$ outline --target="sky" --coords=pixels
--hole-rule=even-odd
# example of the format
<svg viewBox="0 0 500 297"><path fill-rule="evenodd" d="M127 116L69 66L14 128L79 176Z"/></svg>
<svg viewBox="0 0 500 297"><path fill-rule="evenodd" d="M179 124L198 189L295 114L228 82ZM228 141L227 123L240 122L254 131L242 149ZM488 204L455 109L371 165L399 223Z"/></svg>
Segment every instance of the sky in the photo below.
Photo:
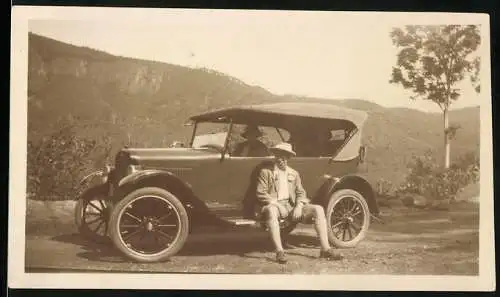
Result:
<svg viewBox="0 0 500 297"><path fill-rule="evenodd" d="M389 81L392 67L396 62L397 48L393 46L389 34L395 24L390 18L361 15L314 14L310 13L297 14L271 13L264 14L252 13L223 14L205 13L194 16L187 13L171 13L158 18L103 19L57 20L30 20L29 28L31 32L75 45L93 48L117 55L157 61L192 67L204 67L214 69L235 77L248 84L260 86L278 95L289 94L328 98L353 98L371 101L383 106L414 108L425 111L440 112L439 108L434 103L421 100L414 101L409 99L410 93L398 85L391 85ZM479 99L466 79L461 97L451 109L480 104Z"/></svg>

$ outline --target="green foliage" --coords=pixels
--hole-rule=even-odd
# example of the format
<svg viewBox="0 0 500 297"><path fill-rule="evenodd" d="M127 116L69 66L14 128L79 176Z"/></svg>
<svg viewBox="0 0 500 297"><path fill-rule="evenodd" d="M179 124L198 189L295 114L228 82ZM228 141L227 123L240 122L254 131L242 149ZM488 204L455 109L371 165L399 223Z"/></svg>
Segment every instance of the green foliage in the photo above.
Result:
<svg viewBox="0 0 500 297"><path fill-rule="evenodd" d="M426 100L431 100L440 106L443 110L448 108L452 101L459 99L460 91L455 85L465 78L466 73L470 73L470 78L477 91L480 91L479 80L479 75L480 58L472 55L478 48L480 44L480 35L478 27L473 25L421 26L415 25L402 28L395 28L391 33L392 43L400 49L397 59L397 65L393 68L390 83L399 84L406 89L410 89L416 96Z"/></svg>
<svg viewBox="0 0 500 297"><path fill-rule="evenodd" d="M457 194L468 185L479 181L479 159L475 153L467 153L446 169L438 166L430 154L426 154L422 156L414 157L413 161L408 164L409 172L404 183L401 184L397 191L401 195L410 194L421 195L432 201L451 201L455 200Z"/></svg>
<svg viewBox="0 0 500 297"><path fill-rule="evenodd" d="M93 139L77 136L74 131L75 127L70 125L64 125L62 128L43 138L38 141L33 141L29 140L27 146L27 193L28 197L39 200L66 200L74 198L79 190L79 182L83 175L95 169L96 164L103 163L109 152L109 147L106 146L106 141L99 142Z"/></svg>

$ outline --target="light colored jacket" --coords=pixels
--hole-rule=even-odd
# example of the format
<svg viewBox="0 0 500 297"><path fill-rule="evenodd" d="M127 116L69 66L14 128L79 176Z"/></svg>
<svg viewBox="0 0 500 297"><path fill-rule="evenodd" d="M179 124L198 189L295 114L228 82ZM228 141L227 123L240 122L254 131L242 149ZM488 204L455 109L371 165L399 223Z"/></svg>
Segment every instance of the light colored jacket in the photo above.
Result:
<svg viewBox="0 0 500 297"><path fill-rule="evenodd" d="M260 172L258 176L256 192L257 199L262 206L278 201L278 189L279 185L278 172L276 166L268 168L263 168ZM290 197L289 201L292 206L295 206L299 201L305 204L310 203L305 190L303 187L299 173L291 167L287 167L287 177Z"/></svg>

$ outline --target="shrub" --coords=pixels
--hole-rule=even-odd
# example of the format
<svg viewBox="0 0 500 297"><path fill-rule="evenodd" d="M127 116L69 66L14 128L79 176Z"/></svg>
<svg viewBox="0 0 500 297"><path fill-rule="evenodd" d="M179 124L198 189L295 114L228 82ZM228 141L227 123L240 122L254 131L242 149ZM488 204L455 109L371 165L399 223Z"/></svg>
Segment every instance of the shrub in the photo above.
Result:
<svg viewBox="0 0 500 297"><path fill-rule="evenodd" d="M384 207L391 207L400 204L400 200L399 202L394 195L394 190L393 183L387 179L381 178L376 182L375 189L379 206Z"/></svg>
<svg viewBox="0 0 500 297"><path fill-rule="evenodd" d="M109 151L105 141L97 141L88 137L77 136L76 126L65 125L53 133L37 141L29 140L27 144L27 194L29 198L40 200L66 200L71 199L78 193L80 179L87 173L95 168L96 161L104 163L104 159L107 155Z"/></svg>
<svg viewBox="0 0 500 297"><path fill-rule="evenodd" d="M427 152L424 156L415 156L412 161L407 166L409 172L405 180L399 187L397 192L400 193L418 194L422 194L425 190L425 188L434 173L438 170L435 160L432 158L431 153Z"/></svg>
<svg viewBox="0 0 500 297"><path fill-rule="evenodd" d="M377 196L380 197L390 197L393 193L393 186L392 182L383 178L382 178L378 180L376 184L376 188Z"/></svg>
<svg viewBox="0 0 500 297"><path fill-rule="evenodd" d="M468 153L460 158L447 169L442 168L428 153L423 156L414 157L413 161L408 165L409 172L404 183L401 184L397 192L407 197L408 194L411 194L423 196L432 203L437 202L450 202L455 200L457 194L466 186L479 180L479 158L474 153Z"/></svg>

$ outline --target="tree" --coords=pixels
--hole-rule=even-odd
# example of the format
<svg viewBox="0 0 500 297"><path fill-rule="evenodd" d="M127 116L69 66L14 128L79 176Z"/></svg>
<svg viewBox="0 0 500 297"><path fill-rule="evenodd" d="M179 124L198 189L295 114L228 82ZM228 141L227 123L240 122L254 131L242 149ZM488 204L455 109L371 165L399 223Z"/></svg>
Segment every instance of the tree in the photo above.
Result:
<svg viewBox="0 0 500 297"><path fill-rule="evenodd" d="M414 93L410 98L414 101L418 98L431 101L437 104L443 112L444 132L444 165L447 169L450 164L450 141L457 128L449 125L448 113L450 105L460 97L461 91L458 85L468 75L476 92L480 92L479 72L480 68L480 57L474 55L480 44L480 36L478 27L473 25L450 25L428 26L410 25L403 28L394 28L390 34L393 44L399 49L396 66L392 70L390 83L398 84Z"/></svg>

